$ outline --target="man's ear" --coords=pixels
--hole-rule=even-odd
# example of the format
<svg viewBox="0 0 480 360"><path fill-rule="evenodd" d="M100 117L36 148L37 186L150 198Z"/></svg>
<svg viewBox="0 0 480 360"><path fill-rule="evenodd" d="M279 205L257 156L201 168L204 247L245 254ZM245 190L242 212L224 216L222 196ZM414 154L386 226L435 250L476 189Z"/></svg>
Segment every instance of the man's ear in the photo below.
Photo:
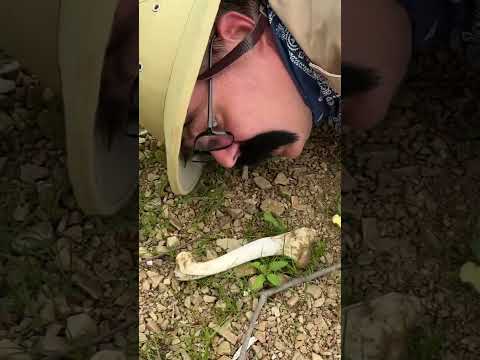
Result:
<svg viewBox="0 0 480 360"><path fill-rule="evenodd" d="M255 28L256 24L254 20L249 17L238 12L230 11L220 16L220 17L216 22L216 35L221 39L222 39L227 51L231 50L239 43Z"/></svg>

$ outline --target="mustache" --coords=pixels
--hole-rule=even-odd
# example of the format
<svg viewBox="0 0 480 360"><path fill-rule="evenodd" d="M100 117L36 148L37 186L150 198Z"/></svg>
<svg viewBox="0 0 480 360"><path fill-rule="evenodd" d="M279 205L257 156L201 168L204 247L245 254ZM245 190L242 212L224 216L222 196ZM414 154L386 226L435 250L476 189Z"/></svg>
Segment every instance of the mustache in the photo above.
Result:
<svg viewBox="0 0 480 360"><path fill-rule="evenodd" d="M286 131L270 131L258 135L240 144L240 155L236 162L235 167L240 168L245 165L250 166L254 166L271 157L272 157L274 151L280 147L294 143L299 139L298 135L294 133Z"/></svg>

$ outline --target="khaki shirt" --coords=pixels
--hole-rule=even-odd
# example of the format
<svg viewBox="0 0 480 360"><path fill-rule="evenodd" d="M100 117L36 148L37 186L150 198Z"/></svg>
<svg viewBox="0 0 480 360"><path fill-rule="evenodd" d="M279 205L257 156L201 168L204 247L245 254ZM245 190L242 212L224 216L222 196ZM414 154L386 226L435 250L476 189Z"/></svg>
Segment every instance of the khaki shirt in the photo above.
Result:
<svg viewBox="0 0 480 360"><path fill-rule="evenodd" d="M341 0L269 0L270 5L275 12L288 29L302 49L311 60L310 67L315 71L323 75L327 80L330 86L341 96Z"/></svg>

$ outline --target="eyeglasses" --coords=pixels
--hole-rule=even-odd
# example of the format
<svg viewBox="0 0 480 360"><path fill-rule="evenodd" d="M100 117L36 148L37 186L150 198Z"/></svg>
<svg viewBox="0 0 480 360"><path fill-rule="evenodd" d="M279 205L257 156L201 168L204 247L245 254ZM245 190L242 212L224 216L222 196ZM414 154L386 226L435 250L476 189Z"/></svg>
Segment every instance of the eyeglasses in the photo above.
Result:
<svg viewBox="0 0 480 360"><path fill-rule="evenodd" d="M217 125L214 117L213 108L213 81L211 76L208 80L208 129L201 133L195 138L191 159L192 162L199 162L203 163L211 161L213 159L209 152L222 150L227 148L233 144L234 140L234 135L228 131L220 130ZM214 39L211 40L209 47L209 54L208 59L209 69L212 69L213 45Z"/></svg>
<svg viewBox="0 0 480 360"><path fill-rule="evenodd" d="M195 138L193 148L187 153L183 152L183 156L186 164L189 159L193 162L198 162L202 163L209 162L213 159L211 152L225 149L232 145L235 140L233 134L227 131L218 128L213 112L213 85L212 80L213 76L221 72L244 54L255 46L268 24L268 18L265 12L266 5L262 2L260 8L260 20L254 30L229 53L214 65L212 65L213 57L213 45L215 37L211 40L209 47L208 63L209 69L199 76L198 80L208 79L208 109L207 130L201 133Z"/></svg>

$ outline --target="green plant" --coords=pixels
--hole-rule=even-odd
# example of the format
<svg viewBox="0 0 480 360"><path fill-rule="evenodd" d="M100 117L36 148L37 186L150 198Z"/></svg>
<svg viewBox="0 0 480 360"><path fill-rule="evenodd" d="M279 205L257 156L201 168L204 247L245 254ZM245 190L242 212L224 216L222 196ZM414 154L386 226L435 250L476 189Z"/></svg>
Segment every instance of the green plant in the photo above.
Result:
<svg viewBox="0 0 480 360"><path fill-rule="evenodd" d="M263 288L266 282L276 287L281 284L281 278L278 272L283 269L289 266L289 262L285 260L275 260L267 263L262 263L258 261L251 263L251 267L252 266L257 269L260 273L255 279L254 283L250 286L252 290L257 291Z"/></svg>
<svg viewBox="0 0 480 360"><path fill-rule="evenodd" d="M270 236L273 236L281 234L287 232L287 228L280 219L278 219L270 212L264 212L263 215L263 220L267 227L267 229L270 234Z"/></svg>

